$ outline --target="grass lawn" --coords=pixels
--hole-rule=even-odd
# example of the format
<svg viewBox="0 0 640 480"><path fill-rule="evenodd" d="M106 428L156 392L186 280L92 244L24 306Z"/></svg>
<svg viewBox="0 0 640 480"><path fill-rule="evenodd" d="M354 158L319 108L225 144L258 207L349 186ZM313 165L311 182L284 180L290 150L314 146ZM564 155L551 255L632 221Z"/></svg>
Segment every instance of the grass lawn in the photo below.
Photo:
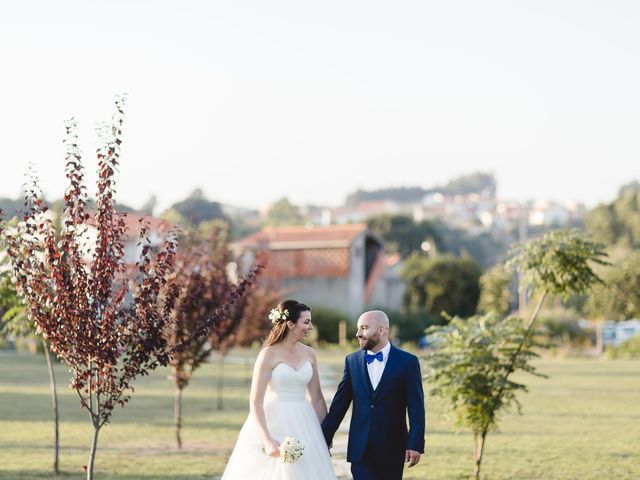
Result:
<svg viewBox="0 0 640 480"><path fill-rule="evenodd" d="M548 358L538 361L539 372L549 375L549 379L525 378L531 393L522 395L523 415L512 412L504 416L500 432L489 434L483 467L483 479L640 479L640 361L602 361ZM183 451L176 451L173 428L173 390L165 369L138 380L134 397L126 408L116 410L112 421L100 434L95 470L97 479L188 480L219 477L247 413L250 366L237 361L226 365L224 411L216 410L216 364L205 365L198 371L183 397ZM47 374L43 357L0 353L0 480L25 480L51 478L53 428ZM469 432L452 433L436 399L427 397L427 454L419 465L405 473L405 479L466 479L471 471L471 438ZM59 364L57 370L61 408L61 479L84 479L82 466L86 464L92 433L87 413L80 409L76 393L67 388L68 372ZM333 349L319 352L329 378L328 387L334 387L341 372L343 352ZM251 353L233 352L236 359Z"/></svg>

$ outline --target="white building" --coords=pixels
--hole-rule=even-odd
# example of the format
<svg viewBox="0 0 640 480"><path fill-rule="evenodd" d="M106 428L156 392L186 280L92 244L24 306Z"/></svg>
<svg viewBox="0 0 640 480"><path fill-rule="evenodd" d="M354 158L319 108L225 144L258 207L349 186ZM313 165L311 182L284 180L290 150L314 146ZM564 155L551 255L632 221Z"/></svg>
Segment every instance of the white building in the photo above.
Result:
<svg viewBox="0 0 640 480"><path fill-rule="evenodd" d="M635 336L640 334L640 320L635 319L618 322L612 321L608 321L603 325L602 330L603 345L616 347L627 340Z"/></svg>

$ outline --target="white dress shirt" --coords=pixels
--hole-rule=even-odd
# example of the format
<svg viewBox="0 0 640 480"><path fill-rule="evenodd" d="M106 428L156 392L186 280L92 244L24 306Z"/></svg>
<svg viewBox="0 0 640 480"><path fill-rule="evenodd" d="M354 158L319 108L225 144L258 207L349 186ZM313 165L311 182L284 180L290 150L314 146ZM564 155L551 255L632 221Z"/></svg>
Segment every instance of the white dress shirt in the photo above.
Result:
<svg viewBox="0 0 640 480"><path fill-rule="evenodd" d="M383 360L381 361L374 359L373 362L366 364L368 373L372 386L375 391L380 381L384 371L385 366L387 362L391 346L389 341L386 345L381 351L383 355ZM376 355L372 351L367 350L366 352L367 354Z"/></svg>

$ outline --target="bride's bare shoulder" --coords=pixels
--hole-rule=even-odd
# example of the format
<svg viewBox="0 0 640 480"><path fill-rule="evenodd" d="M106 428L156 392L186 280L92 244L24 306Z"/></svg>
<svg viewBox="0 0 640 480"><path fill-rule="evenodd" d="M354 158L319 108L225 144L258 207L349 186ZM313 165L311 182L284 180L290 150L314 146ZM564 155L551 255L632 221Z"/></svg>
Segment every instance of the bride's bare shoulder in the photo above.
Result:
<svg viewBox="0 0 640 480"><path fill-rule="evenodd" d="M314 360L316 359L316 351L310 346L306 345L302 343L299 343L302 352L311 359Z"/></svg>
<svg viewBox="0 0 640 480"><path fill-rule="evenodd" d="M260 360L264 362L267 361L267 362L271 360L275 357L277 356L277 349L272 346L266 346L260 350L258 356L258 360Z"/></svg>

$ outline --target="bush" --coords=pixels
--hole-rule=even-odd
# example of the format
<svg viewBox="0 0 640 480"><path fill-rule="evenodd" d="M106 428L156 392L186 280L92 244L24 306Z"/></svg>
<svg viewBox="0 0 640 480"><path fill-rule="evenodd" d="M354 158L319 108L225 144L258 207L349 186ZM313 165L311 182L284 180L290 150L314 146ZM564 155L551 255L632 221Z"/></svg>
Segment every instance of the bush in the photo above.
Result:
<svg viewBox="0 0 640 480"><path fill-rule="evenodd" d="M355 322L349 320L349 316L339 310L323 307L313 307L312 312L312 321L317 331L317 338L319 342L339 343L339 323L343 320L347 322L347 339L355 333Z"/></svg>
<svg viewBox="0 0 640 480"><path fill-rule="evenodd" d="M622 343L616 347L611 347L607 348L606 352L609 358L614 359L625 359L640 358L640 335L636 335Z"/></svg>
<svg viewBox="0 0 640 480"><path fill-rule="evenodd" d="M574 348L584 348L595 343L595 330L581 327L579 320L574 313L569 310L561 308L554 309L541 312L539 319L541 331L545 338L544 343L551 347L556 347L560 346Z"/></svg>
<svg viewBox="0 0 640 480"><path fill-rule="evenodd" d="M390 319L390 329L393 334L390 336L403 342L416 342L425 335L425 331L428 327L438 325L443 325L444 323L441 317L430 314L423 310L413 310L408 312L387 312Z"/></svg>

